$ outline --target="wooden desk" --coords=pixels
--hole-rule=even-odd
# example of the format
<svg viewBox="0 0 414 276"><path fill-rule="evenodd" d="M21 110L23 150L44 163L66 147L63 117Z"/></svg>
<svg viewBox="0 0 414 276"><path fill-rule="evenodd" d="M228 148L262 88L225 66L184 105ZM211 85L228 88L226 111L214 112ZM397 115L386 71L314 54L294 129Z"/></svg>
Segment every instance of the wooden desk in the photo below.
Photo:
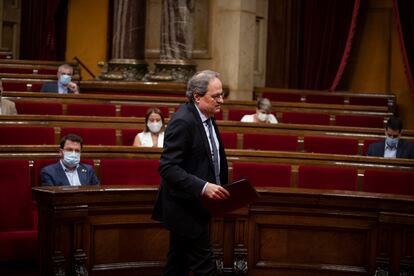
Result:
<svg viewBox="0 0 414 276"><path fill-rule="evenodd" d="M328 191L296 189L270 188L259 190L261 199L248 207L222 217L213 218L210 229L212 244L221 272L228 274L265 275L339 275L372 275L380 271L395 275L402 273L413 273L414 227L414 197L352 192ZM43 187L33 189L33 195L39 206L39 243L41 247L39 253L40 275L61 275L66 272L75 272L79 275L108 275L160 275L168 248L168 234L159 223L151 220L150 216L157 189L124 187L112 187L81 187L77 188Z"/></svg>

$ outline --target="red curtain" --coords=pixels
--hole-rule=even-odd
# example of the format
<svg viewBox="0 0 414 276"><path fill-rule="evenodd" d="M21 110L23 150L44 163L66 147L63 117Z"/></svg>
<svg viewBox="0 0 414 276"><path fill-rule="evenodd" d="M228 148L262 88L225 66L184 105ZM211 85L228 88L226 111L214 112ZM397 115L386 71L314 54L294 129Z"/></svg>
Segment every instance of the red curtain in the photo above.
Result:
<svg viewBox="0 0 414 276"><path fill-rule="evenodd" d="M305 0L303 3L303 36L301 64L300 88L305 89L328 90L334 90L338 84L344 70L351 49L353 37L359 12L360 0Z"/></svg>
<svg viewBox="0 0 414 276"><path fill-rule="evenodd" d="M51 60L65 60L66 42L66 34L67 10L68 0L28 0L22 1L21 28L20 59Z"/></svg>
<svg viewBox="0 0 414 276"><path fill-rule="evenodd" d="M414 82L413 78L414 54L414 1L410 0L393 0L394 15L395 15L397 27L399 35L402 55L405 68L405 72L407 79L409 88L411 92L411 98L414 102Z"/></svg>

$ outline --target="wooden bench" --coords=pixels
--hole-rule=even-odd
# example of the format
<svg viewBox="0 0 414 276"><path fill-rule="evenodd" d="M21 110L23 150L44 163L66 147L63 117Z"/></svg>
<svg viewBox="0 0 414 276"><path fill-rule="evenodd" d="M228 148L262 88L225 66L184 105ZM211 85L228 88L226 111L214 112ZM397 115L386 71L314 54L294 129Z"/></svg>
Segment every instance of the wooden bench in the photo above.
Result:
<svg viewBox="0 0 414 276"><path fill-rule="evenodd" d="M346 104L355 105L386 106L390 112L395 112L397 107L396 101L396 97L394 94L368 93L364 93L342 92L338 91L332 92L316 90L308 90L290 89L278 88L256 87L254 89L254 98L256 99L261 97L265 97L272 101L298 102L317 103Z"/></svg>
<svg viewBox="0 0 414 276"><path fill-rule="evenodd" d="M179 104L186 100L182 98L172 97L164 99L160 97L155 98L142 96L120 96L112 98L108 97L110 95L95 95L97 99L86 95L74 95L76 96L84 96L77 98L72 95L60 95L55 92L56 96L47 96L51 93L40 93L46 97L34 96L38 93L24 93L24 97L19 97L19 92L5 92L8 98L16 102L16 107L19 114L43 114L41 113L30 113L23 107L37 104L44 105L47 103L62 104L62 115L78 115L75 113L70 113L70 106L79 105L90 106L88 115L94 115L94 108L98 109L104 106L113 106L114 112L113 116L132 116L134 113L129 112L125 114L124 109L142 108L146 109L153 106L168 109L168 114L164 114L167 118L175 111ZM307 124L336 125L383 128L384 122L393 114L388 112L383 108L374 107L360 109L356 106L348 106L351 108L343 108L345 105L313 104L308 104L304 103L297 105L290 103L275 103L275 113L279 122ZM222 112L216 115L217 119L239 121L244 114L250 114L255 113L255 103L252 101L226 101L222 108ZM42 108L38 110L44 110L44 114L51 114L49 108ZM145 110L138 114L145 115ZM96 115L100 115L97 110Z"/></svg>
<svg viewBox="0 0 414 276"><path fill-rule="evenodd" d="M245 141L245 136L253 134L260 135L270 135L253 139L274 139L278 138L282 139L284 136L295 137L296 150L300 151L312 149L312 147L305 147L306 140L311 139L305 137L318 137L352 139L358 141L358 154L365 155L369 143L384 139L384 130L379 128L363 128L332 126L317 126L307 125L285 124L268 125L256 123L247 123L227 121L217 121L224 143L227 148L236 148L240 149L251 148L254 142ZM89 130L93 132L97 129L106 129L113 130L115 145L131 145L136 134L144 128L144 118L125 117L85 116L34 115L19 115L15 116L7 115L0 116L0 127L5 128L38 126L54 128L56 145L61 137L62 128L79 128L83 132ZM410 130L404 130L403 138L414 142L414 131ZM259 147L255 149L267 149ZM258 147L262 144L257 143ZM277 150L284 150L280 148Z"/></svg>

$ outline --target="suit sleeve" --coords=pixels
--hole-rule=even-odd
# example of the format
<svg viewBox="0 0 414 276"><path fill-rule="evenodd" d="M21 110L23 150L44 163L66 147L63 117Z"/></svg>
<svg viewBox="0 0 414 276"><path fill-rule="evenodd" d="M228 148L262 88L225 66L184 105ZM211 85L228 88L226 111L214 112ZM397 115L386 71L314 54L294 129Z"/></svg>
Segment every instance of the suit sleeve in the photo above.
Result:
<svg viewBox="0 0 414 276"><path fill-rule="evenodd" d="M160 160L160 167L159 169L161 177L165 180L163 183L167 183L168 188L173 196L187 199L192 198L199 198L206 181L186 171L183 167L193 165L195 164L188 164L197 160L193 157L197 156L197 152L192 152L192 146L194 142L194 134L190 131L194 129L184 120L178 119L172 121L168 126L164 140L164 150ZM201 144L197 146L200 150L202 146Z"/></svg>
<svg viewBox="0 0 414 276"><path fill-rule="evenodd" d="M90 168L90 185L99 185L100 183L100 182L93 169L94 168Z"/></svg>
<svg viewBox="0 0 414 276"><path fill-rule="evenodd" d="M42 168L41 173L41 186L54 186L54 184L53 179L51 175L46 168Z"/></svg>

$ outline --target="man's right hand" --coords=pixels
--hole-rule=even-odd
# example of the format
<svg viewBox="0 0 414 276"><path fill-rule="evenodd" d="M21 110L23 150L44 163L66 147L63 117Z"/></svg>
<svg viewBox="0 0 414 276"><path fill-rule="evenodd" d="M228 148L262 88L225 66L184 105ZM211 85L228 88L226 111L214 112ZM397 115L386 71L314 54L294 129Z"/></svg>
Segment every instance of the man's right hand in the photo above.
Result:
<svg viewBox="0 0 414 276"><path fill-rule="evenodd" d="M211 183L207 183L207 185L203 194L203 196L205 196L211 199L215 200L219 200L228 198L230 195L230 193L224 188L222 186Z"/></svg>

